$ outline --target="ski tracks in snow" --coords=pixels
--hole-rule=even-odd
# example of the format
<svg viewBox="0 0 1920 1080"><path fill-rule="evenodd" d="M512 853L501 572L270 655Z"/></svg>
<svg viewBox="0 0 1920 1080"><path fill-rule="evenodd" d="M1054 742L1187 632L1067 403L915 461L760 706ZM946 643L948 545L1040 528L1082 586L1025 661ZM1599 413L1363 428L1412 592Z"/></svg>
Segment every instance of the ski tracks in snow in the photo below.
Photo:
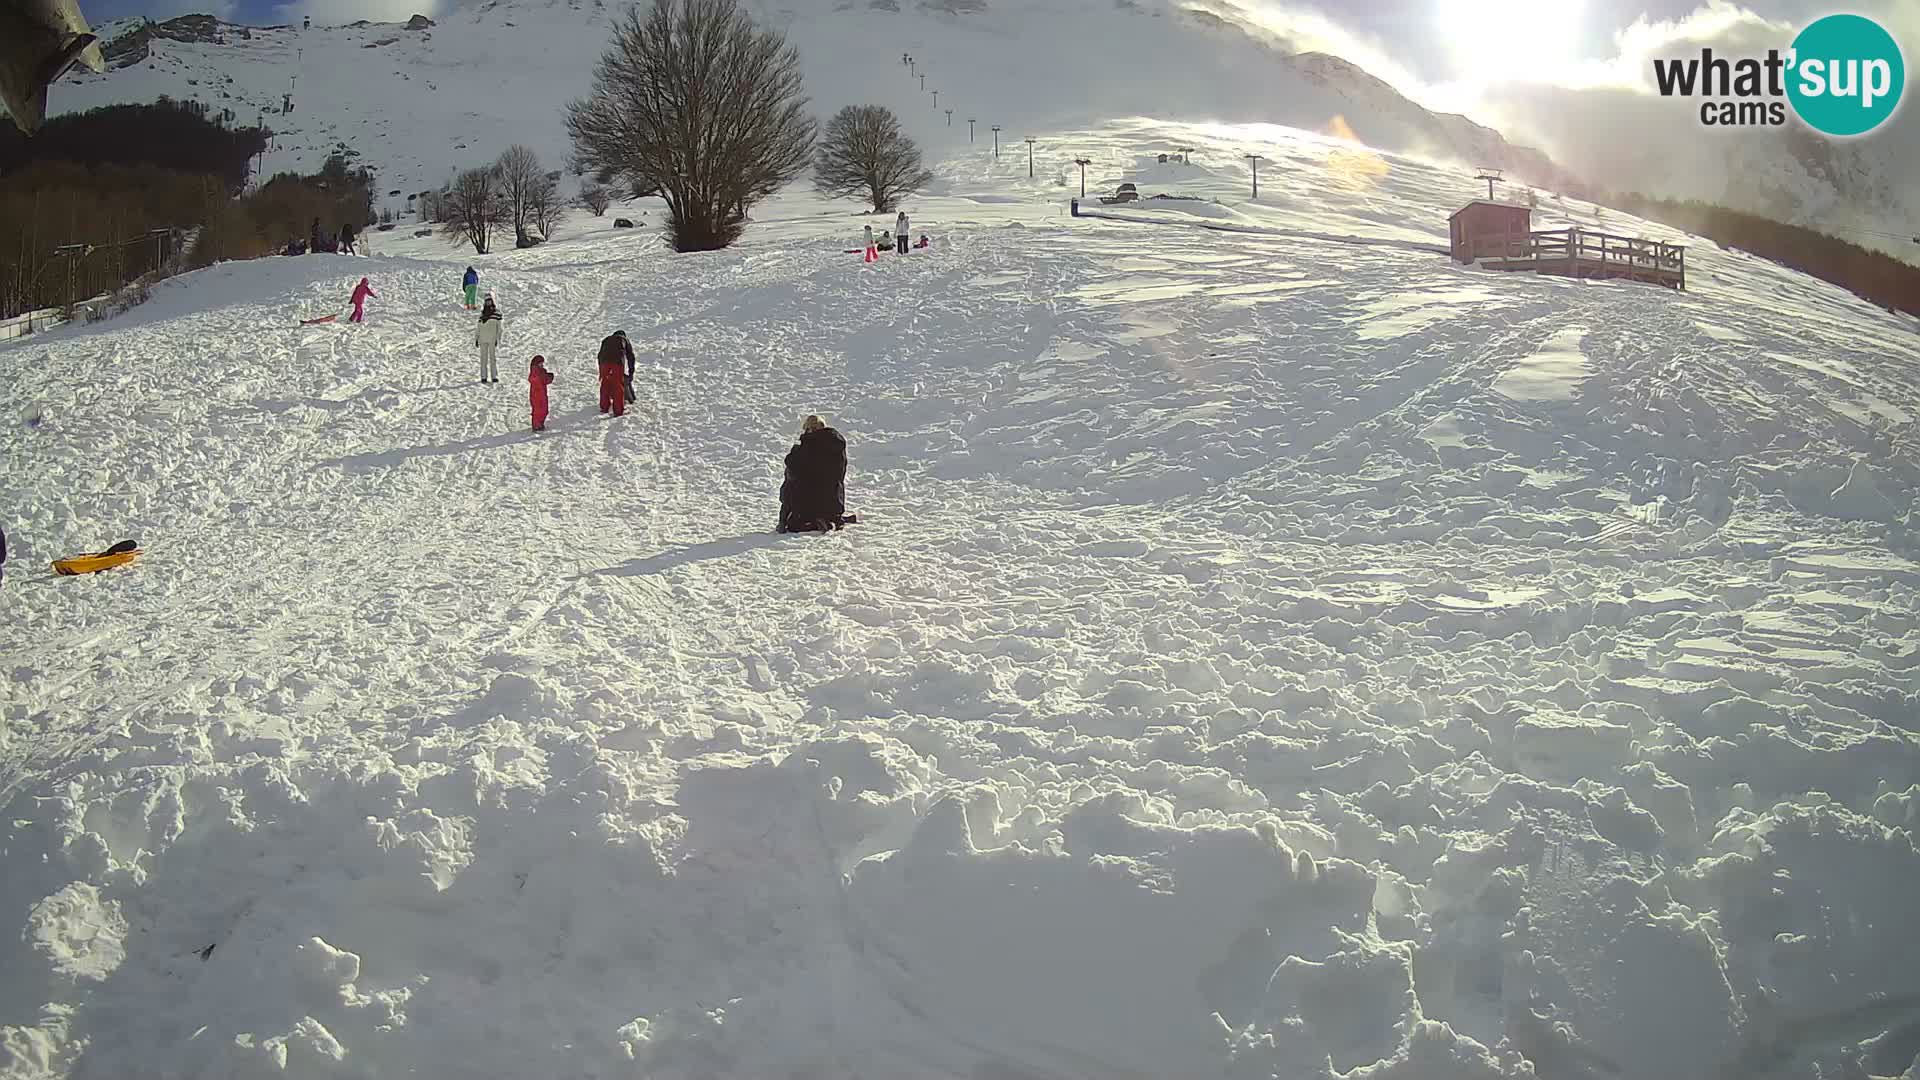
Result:
<svg viewBox="0 0 1920 1080"><path fill-rule="evenodd" d="M460 1075L1293 1075L1418 1057L1478 1078L1517 1075L1516 1055L1654 1074L1660 1036L1692 1024L1701 1063L1745 1038L1735 1000L1818 1001L1836 981L1898 995L1911 953L1844 927L1896 924L1877 896L1820 884L1879 874L1889 898L1920 890L1920 870L1862 821L1912 821L1913 567L1875 544L1893 525L1825 519L1835 448L1884 444L1889 429L1823 417L1786 368L1904 409L1913 379L1817 321L1827 352L1797 366L1767 323L1640 288L1478 274L1404 252L1266 235L1118 228L1013 210L863 269L809 205L735 251L668 258L615 233L487 259L507 320L499 386L477 386L471 314L453 301L461 261L363 259L381 293L366 327L284 328L289 298L340 294L330 260L267 260L229 303L220 268L178 284L120 326L48 339L36 388L0 387L41 425L6 449L8 472L54 480L14 497L5 742L9 875L1 884L0 985L0 1024L37 1033L55 1071L240 1073L282 1053L291 1066ZM782 456L810 411L849 434L856 527L819 537L772 534ZM133 533L149 548L135 572L58 582L20 581L26 562L106 544ZM635 405L620 419L596 415L594 350L623 327L639 353ZM1729 1007L1709 1016L1593 964L1614 943L1673 960L1674 986ZM538 351L556 373L550 431L528 432L524 365ZM1505 1029L1507 1000L1552 1015L1540 1033ZM1775 923L1718 919L1771 895Z"/></svg>

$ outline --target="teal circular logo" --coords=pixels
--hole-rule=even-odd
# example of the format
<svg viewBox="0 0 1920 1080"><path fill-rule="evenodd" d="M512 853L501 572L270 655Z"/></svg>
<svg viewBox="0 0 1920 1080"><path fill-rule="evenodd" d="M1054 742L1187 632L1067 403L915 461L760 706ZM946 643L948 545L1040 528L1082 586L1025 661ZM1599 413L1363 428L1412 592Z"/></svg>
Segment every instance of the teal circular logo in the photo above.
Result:
<svg viewBox="0 0 1920 1080"><path fill-rule="evenodd" d="M1787 90L1793 109L1806 124L1827 135L1854 136L1868 133L1892 117L1904 92L1905 73L1902 52L1891 34L1873 20L1852 13L1826 16L1805 27L1794 40Z"/></svg>

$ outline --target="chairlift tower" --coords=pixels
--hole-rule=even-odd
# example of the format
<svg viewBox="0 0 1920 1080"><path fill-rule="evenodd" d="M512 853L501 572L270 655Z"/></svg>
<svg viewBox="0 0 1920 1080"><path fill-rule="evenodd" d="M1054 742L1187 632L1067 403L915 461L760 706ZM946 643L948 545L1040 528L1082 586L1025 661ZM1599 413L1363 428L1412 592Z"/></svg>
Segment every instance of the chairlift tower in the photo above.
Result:
<svg viewBox="0 0 1920 1080"><path fill-rule="evenodd" d="M1242 155L1251 162L1252 174L1252 197L1257 200L1258 196L1258 164L1265 159L1261 155L1255 154Z"/></svg>
<svg viewBox="0 0 1920 1080"><path fill-rule="evenodd" d="M1488 187L1487 199L1492 202L1495 198L1494 191L1494 185L1498 182L1503 182L1502 169L1487 167L1480 167L1476 179L1487 183Z"/></svg>

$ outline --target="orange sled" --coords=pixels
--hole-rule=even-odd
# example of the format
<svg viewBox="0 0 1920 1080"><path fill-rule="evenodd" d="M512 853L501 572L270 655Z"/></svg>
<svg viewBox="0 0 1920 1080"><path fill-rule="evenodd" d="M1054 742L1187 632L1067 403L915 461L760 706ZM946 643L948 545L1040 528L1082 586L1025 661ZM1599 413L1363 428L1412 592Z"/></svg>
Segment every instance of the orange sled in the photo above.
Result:
<svg viewBox="0 0 1920 1080"><path fill-rule="evenodd" d="M135 541L124 541L102 552L72 557L56 561L51 565L58 575L70 576L94 573L131 563L142 553Z"/></svg>

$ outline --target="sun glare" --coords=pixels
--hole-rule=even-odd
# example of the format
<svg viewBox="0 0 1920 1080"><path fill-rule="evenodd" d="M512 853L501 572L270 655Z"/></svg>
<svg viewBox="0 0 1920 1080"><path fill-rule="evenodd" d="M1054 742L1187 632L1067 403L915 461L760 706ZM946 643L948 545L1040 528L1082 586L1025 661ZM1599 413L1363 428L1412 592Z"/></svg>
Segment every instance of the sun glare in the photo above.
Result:
<svg viewBox="0 0 1920 1080"><path fill-rule="evenodd" d="M1577 59L1581 23L1585 13L1585 0L1435 0L1437 22L1461 78L1478 84L1515 78L1527 79L1553 76L1555 70Z"/></svg>

